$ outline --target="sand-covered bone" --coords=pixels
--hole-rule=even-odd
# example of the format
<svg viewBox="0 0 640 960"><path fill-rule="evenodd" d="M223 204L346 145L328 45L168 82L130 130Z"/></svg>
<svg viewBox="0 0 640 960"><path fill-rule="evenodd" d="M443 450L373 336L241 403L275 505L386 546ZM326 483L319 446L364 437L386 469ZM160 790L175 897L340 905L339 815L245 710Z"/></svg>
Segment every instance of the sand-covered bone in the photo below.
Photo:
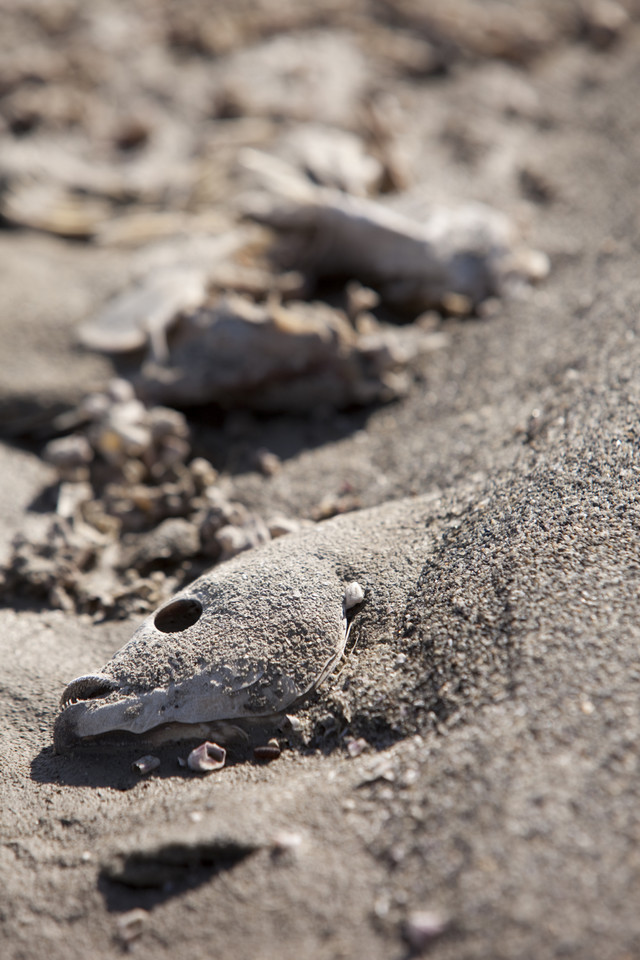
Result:
<svg viewBox="0 0 640 960"><path fill-rule="evenodd" d="M418 499L398 502L383 514L376 510L336 519L289 537L284 537L235 558L202 575L144 621L129 640L99 672L71 681L64 692L54 734L56 747L61 753L84 739L122 731L152 740L158 733L178 739L193 735L193 725L222 725L220 730L208 727L217 744L225 726L238 725L243 729L283 721L285 713L295 709L332 673L343 654L353 618L366 593L385 587L377 584L375 572L367 572L393 549L394 538L432 537L423 527ZM344 566L363 569L362 583L344 579ZM358 553L352 542L361 526L366 531L364 556ZM196 756L199 770L210 755L210 745L205 743ZM274 758L274 750L261 754L263 759ZM401 556L398 567L411 563Z"/></svg>
<svg viewBox="0 0 640 960"><path fill-rule="evenodd" d="M451 209L439 208L422 221L414 220L372 199L351 196L332 188L314 185L285 161L256 150L244 150L241 159L243 167L254 175L258 186L243 199L246 214L274 228L289 241L280 252L280 256L317 277L338 276L356 278L377 288L386 302L393 307L416 312L443 304L449 294L464 296L472 308L489 297L502 292L509 277L535 280L547 274L547 258L522 246L509 219L499 211L478 203Z"/></svg>

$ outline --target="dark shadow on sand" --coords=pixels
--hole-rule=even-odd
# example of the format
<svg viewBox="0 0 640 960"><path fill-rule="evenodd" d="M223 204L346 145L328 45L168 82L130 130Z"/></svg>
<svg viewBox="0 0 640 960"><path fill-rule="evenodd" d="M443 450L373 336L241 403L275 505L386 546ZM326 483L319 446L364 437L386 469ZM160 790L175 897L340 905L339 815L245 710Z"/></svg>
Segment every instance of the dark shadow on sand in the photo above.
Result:
<svg viewBox="0 0 640 960"><path fill-rule="evenodd" d="M98 881L98 888L104 898L108 910L112 912L126 911L134 907L149 909L163 902L209 882L216 875L230 870L260 848L258 844L225 837L205 837L189 841L178 841L174 840L147 848L134 849L116 856L101 868Z"/></svg>

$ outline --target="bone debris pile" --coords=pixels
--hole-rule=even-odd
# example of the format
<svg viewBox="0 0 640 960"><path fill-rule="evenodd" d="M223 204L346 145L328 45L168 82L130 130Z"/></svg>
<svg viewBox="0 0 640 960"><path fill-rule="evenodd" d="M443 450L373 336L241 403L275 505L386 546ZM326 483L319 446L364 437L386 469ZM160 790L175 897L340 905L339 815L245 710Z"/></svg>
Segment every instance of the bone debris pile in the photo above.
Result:
<svg viewBox="0 0 640 960"><path fill-rule="evenodd" d="M138 351L139 369L133 380L138 396L150 402L187 407L214 403L226 409L242 407L263 412L309 413L324 408L342 409L398 399L410 388L414 360L443 346L447 339L431 329L444 312L464 316L478 311L487 300L543 278L549 268L546 256L525 246L507 215L479 203L432 209L424 216L412 218L390 203L368 195L380 189L384 170L381 162L366 151L362 139L331 127L307 124L280 138L271 153L247 148L239 152L236 214L260 224L262 228L237 225L225 239L202 237L189 248L168 245L152 265L79 327L82 344L112 355ZM318 295L327 281L335 287L334 295L322 301ZM404 324L388 322L401 312ZM353 296L354 287L366 295Z"/></svg>
<svg viewBox="0 0 640 960"><path fill-rule="evenodd" d="M45 600L54 607L87 612L98 616L124 616L154 607L208 565L300 528L299 521L275 516L266 521L233 499L229 484L222 484L214 467L202 457L192 458L188 424L183 414L168 408L145 405L135 397L129 382L115 379L104 393L91 394L75 410L61 418L59 427L74 430L48 442L42 455L53 467L55 479L48 492L53 501L51 512L30 514L24 531L15 538L11 559L0 577L4 587Z"/></svg>

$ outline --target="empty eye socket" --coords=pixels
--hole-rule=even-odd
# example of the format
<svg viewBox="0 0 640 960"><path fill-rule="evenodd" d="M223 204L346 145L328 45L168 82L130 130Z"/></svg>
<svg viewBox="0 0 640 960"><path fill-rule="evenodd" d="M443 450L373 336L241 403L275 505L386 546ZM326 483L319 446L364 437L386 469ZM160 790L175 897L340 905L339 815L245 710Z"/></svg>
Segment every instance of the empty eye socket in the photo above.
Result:
<svg viewBox="0 0 640 960"><path fill-rule="evenodd" d="M182 632L197 622L202 615L203 607L199 600L192 598L180 598L173 601L158 611L153 622L157 629L165 633Z"/></svg>

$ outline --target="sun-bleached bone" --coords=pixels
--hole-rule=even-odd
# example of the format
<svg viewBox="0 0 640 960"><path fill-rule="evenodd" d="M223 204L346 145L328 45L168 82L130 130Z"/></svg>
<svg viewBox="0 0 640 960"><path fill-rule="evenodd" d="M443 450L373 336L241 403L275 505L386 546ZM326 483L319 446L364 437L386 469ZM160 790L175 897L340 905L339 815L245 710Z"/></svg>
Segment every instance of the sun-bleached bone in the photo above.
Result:
<svg viewBox="0 0 640 960"><path fill-rule="evenodd" d="M335 275L356 278L375 287L389 305L416 312L443 304L451 293L468 299L470 309L489 297L501 293L508 278L515 276L530 280L541 279L549 269L546 256L520 246L510 220L502 213L478 202L454 209L439 208L420 223L379 202L311 183L285 161L253 149L245 149L239 162L257 180L258 187L243 197L243 209L248 216L271 227L292 241L283 254L295 265L319 277Z"/></svg>

